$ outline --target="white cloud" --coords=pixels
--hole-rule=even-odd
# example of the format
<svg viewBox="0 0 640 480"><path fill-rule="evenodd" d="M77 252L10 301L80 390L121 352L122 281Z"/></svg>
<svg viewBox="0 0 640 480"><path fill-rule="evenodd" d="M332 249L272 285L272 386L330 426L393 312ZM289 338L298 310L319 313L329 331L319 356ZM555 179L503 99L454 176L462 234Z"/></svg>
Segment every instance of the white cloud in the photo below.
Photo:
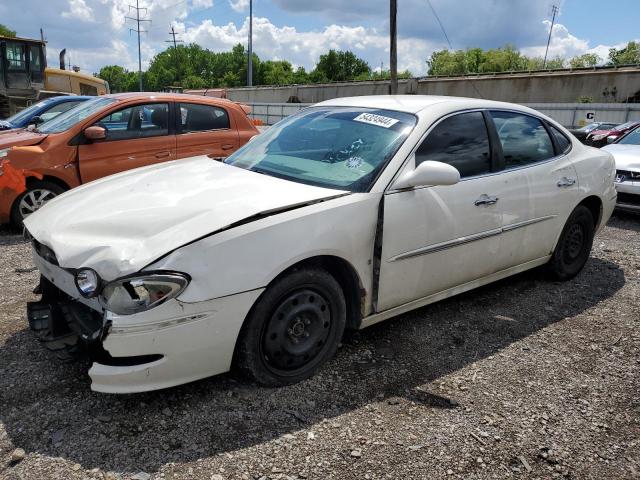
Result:
<svg viewBox="0 0 640 480"><path fill-rule="evenodd" d="M193 8L197 9L204 8L209 8L213 7L215 1L211 0L192 0L192 4Z"/></svg>
<svg viewBox="0 0 640 480"><path fill-rule="evenodd" d="M69 0L69 10L62 12L62 17L67 18L74 19L87 22L94 22L94 13L91 7L88 6L85 2L85 0Z"/></svg>
<svg viewBox="0 0 640 480"><path fill-rule="evenodd" d="M554 26L549 47L548 58L554 58L559 56L563 58L571 58L585 53L589 51L589 46L588 41L578 38L570 33L566 27L562 24L556 23ZM547 44L539 45L521 48L523 54L530 56L544 57ZM548 19L541 22L548 36L551 23Z"/></svg>
<svg viewBox="0 0 640 480"><path fill-rule="evenodd" d="M249 0L228 0L229 4L234 11L239 12L244 12L248 9L249 5Z"/></svg>
<svg viewBox="0 0 640 480"><path fill-rule="evenodd" d="M301 31L289 26L277 27L268 18L258 17L253 20L253 49L262 59L286 59L293 64L303 66L308 70L314 67L320 55L331 49L350 50L360 57L368 59L373 69L379 65L381 60L388 64L387 58L389 54L388 35L375 29L356 26L329 25L320 31ZM185 41L197 43L214 51L226 51L238 43L246 45L248 33L248 19L239 27L233 23L222 25L215 25L212 20L204 20L201 24L186 29L184 36ZM416 74L424 74L426 70L426 58L435 48L440 46L421 39L402 39L398 41L399 70L409 69Z"/></svg>

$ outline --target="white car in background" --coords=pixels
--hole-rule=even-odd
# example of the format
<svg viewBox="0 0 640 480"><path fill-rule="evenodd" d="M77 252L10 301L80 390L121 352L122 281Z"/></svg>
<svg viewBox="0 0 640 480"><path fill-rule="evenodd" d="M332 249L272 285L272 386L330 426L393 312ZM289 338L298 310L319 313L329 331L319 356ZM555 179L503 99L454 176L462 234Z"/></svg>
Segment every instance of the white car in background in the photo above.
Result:
<svg viewBox="0 0 640 480"><path fill-rule="evenodd" d="M613 144L607 145L601 149L613 155L616 166L616 189L618 193L616 207L621 210L636 212L640 212L640 126L628 133Z"/></svg>
<svg viewBox="0 0 640 480"><path fill-rule="evenodd" d="M204 156L151 166L101 179L59 196L24 221L33 242L35 263L40 270L42 301L28 305L30 325L50 348L65 352L88 348L94 357L90 373L93 391L125 393L160 389L224 372L235 366L263 385L282 386L308 378L333 356L345 329L363 328L422 306L544 264L558 279L567 280L579 273L589 256L594 234L610 218L615 201L613 157L581 144L556 122L531 109L512 104L464 98L428 96L373 96L326 100L280 122L220 163Z"/></svg>

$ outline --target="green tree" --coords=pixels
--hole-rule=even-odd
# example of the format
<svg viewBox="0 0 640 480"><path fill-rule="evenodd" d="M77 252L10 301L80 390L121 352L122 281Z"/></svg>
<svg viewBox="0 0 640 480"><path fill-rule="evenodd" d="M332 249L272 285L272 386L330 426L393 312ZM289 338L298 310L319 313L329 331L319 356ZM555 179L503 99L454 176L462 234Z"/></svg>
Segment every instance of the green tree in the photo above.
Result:
<svg viewBox="0 0 640 480"><path fill-rule="evenodd" d="M16 31L14 31L2 24L0 24L0 36L9 37L13 38L16 37Z"/></svg>
<svg viewBox="0 0 640 480"><path fill-rule="evenodd" d="M329 81L343 81L352 80L364 73L370 74L371 70L367 62L359 58L350 51L338 51L331 49L328 53L320 56L319 61L314 70L316 73L315 78L325 78Z"/></svg>
<svg viewBox="0 0 640 480"><path fill-rule="evenodd" d="M609 56L610 64L615 65L636 64L640 64L640 44L634 41L630 41L632 42L628 42L627 46L621 49L610 48L609 52Z"/></svg>
<svg viewBox="0 0 640 480"><path fill-rule="evenodd" d="M579 68L592 67L596 65L601 62L601 58L597 54L593 53L587 53L570 59L569 64L571 68Z"/></svg>
<svg viewBox="0 0 640 480"><path fill-rule="evenodd" d="M101 68L99 72L94 74L95 76L107 81L113 93L123 92L127 92L138 89L138 72L130 72L118 65L108 65Z"/></svg>
<svg viewBox="0 0 640 480"><path fill-rule="evenodd" d="M287 61L275 61L269 60L261 63L259 75L259 83L263 85L283 85L295 83L294 80L294 73L292 65Z"/></svg>

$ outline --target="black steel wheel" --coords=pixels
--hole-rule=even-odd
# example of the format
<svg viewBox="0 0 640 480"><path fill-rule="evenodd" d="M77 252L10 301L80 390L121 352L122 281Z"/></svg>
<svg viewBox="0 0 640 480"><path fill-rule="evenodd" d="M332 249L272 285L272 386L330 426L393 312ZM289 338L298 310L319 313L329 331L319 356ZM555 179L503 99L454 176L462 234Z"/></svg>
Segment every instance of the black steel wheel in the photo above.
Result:
<svg viewBox="0 0 640 480"><path fill-rule="evenodd" d="M593 215L589 209L582 205L578 205L569 217L561 234L555 250L548 266L554 277L560 280L568 280L576 276L582 269L588 260L592 246L595 230Z"/></svg>
<svg viewBox="0 0 640 480"><path fill-rule="evenodd" d="M256 302L243 327L236 354L237 365L247 374L259 383L268 386L282 386L298 382L311 376L329 359L334 355L345 328L346 312L344 295L338 282L328 273L319 269L300 269L275 281Z"/></svg>

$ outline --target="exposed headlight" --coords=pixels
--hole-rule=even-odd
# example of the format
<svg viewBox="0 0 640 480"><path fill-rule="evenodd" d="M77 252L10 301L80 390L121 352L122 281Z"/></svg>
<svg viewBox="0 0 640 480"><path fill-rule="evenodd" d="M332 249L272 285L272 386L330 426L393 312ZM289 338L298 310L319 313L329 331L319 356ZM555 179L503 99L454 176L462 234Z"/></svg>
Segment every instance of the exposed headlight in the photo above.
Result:
<svg viewBox="0 0 640 480"><path fill-rule="evenodd" d="M592 138L592 140L600 140L606 137L606 134L600 134L598 135L594 135Z"/></svg>
<svg viewBox="0 0 640 480"><path fill-rule="evenodd" d="M177 297L186 287L190 280L186 275L173 272L158 272L115 280L105 285L100 296L101 301L106 309L119 315L129 315L145 311L160 305L170 299Z"/></svg>
<svg viewBox="0 0 640 480"><path fill-rule="evenodd" d="M94 270L90 269L81 269L75 273L75 283L78 290L83 297L90 298L95 296L99 293L99 289L101 282L100 278Z"/></svg>
<svg viewBox="0 0 640 480"><path fill-rule="evenodd" d="M10 149L8 148L4 148L6 149L0 149L0 158L2 158L7 156Z"/></svg>

